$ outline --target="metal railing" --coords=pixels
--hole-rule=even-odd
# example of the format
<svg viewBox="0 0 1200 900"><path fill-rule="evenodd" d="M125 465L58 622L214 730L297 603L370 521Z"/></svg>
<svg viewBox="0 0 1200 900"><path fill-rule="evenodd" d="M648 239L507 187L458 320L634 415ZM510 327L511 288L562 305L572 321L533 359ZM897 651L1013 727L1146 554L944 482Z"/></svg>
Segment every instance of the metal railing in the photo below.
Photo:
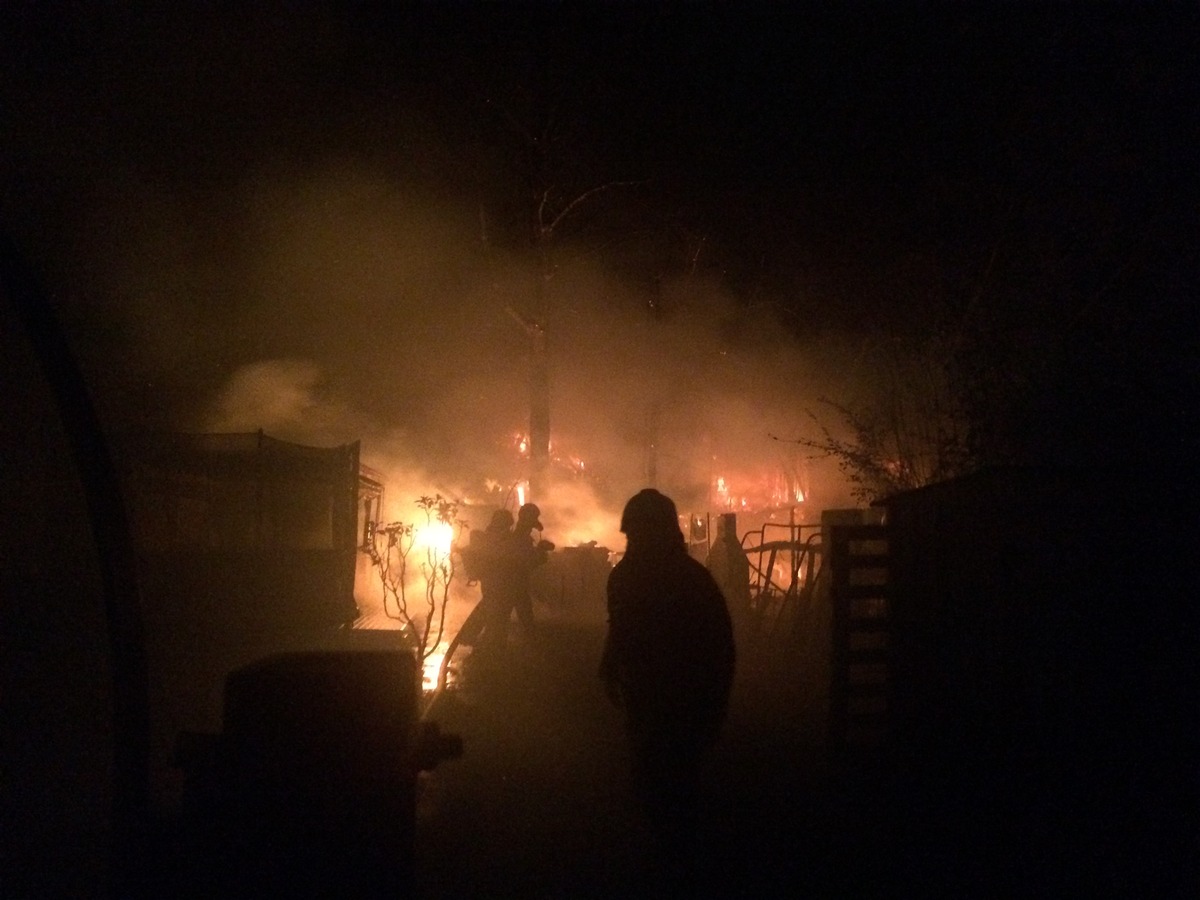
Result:
<svg viewBox="0 0 1200 900"><path fill-rule="evenodd" d="M749 562L752 579L751 592L751 607L760 628L765 633L773 633L787 615L812 596L823 557L820 525L777 524L767 523L761 529L747 532L742 539L742 548ZM786 532L783 537L770 539L771 530Z"/></svg>

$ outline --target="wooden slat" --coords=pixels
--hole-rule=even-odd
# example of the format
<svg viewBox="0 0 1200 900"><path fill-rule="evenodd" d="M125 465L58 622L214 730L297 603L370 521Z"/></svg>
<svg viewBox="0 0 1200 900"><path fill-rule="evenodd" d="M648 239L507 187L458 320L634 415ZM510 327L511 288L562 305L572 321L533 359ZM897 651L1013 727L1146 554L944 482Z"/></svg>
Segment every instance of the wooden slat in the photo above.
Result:
<svg viewBox="0 0 1200 900"><path fill-rule="evenodd" d="M830 535L831 599L833 606L833 638L830 707L830 747L835 753L853 748L857 751L877 746L887 738L890 706L891 652L890 558L885 551L889 544L886 526L832 526Z"/></svg>

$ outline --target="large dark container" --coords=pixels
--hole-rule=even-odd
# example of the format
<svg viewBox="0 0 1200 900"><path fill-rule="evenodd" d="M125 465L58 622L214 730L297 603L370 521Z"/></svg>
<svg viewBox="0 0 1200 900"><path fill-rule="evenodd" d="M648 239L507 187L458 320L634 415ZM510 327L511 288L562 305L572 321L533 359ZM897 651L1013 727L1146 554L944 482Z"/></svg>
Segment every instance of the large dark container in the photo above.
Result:
<svg viewBox="0 0 1200 900"><path fill-rule="evenodd" d="M315 651L275 655L235 670L226 681L223 732L218 736L186 735L179 750L189 778L184 807L185 834L191 838L186 858L194 866L188 879L201 896L269 896L281 891L290 896L402 896L412 888L415 778L422 765L422 737L417 712L417 668L412 654L395 651Z"/></svg>

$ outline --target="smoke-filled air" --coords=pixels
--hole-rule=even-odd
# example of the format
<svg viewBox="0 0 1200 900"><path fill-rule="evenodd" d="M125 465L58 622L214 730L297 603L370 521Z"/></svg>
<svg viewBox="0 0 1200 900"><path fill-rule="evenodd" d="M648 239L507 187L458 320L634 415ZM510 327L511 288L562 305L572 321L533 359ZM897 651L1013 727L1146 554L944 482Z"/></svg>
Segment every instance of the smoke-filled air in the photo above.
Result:
<svg viewBox="0 0 1200 900"><path fill-rule="evenodd" d="M411 519L411 503L419 496L441 494L458 502L469 526L472 506L516 506L521 499L539 500L547 533L563 546L592 541L619 549L618 517L624 499L651 480L677 498L681 512L747 511L835 504L845 496L836 468L787 438L812 433L816 399L839 391L851 375L837 346L800 343L769 307L752 311L702 276L685 276L648 288L611 274L586 253L564 253L551 264L537 310L537 270L523 257L488 246L477 208L435 201L389 174L345 163L283 173L264 168L222 192L178 194L168 185L141 184L96 218L123 225L117 238L106 228L93 264L103 267L108 296L122 298L117 319L149 386L176 401L163 411L166 428L218 432L264 431L274 437L323 447L361 440L362 462L386 478L384 517ZM527 498L532 341L525 322L544 322L550 386L550 466L543 497Z"/></svg>

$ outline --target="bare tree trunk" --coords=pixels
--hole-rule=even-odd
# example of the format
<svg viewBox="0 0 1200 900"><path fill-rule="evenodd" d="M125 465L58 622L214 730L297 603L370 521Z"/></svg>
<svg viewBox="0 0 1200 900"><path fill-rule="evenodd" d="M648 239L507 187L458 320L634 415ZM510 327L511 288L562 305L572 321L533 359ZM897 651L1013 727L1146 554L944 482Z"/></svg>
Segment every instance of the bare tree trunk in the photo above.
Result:
<svg viewBox="0 0 1200 900"><path fill-rule="evenodd" d="M540 496L549 462L550 428L550 391L545 328L539 324L531 328L530 395L530 493L533 498Z"/></svg>

